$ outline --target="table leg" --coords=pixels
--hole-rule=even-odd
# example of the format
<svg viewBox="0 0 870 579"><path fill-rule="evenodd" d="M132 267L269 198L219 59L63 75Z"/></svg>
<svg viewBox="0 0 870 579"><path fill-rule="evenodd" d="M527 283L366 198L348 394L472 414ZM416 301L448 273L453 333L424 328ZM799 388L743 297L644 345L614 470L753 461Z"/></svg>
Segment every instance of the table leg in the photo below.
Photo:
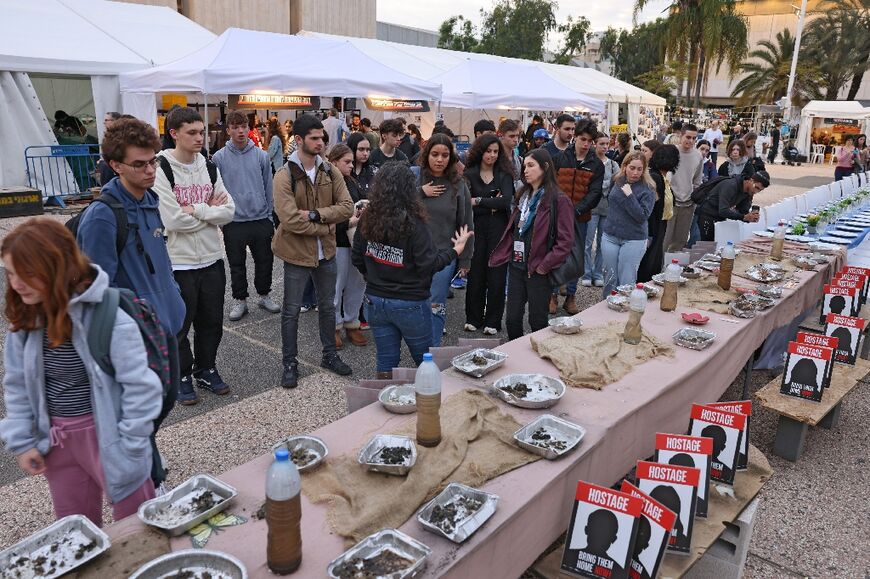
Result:
<svg viewBox="0 0 870 579"><path fill-rule="evenodd" d="M744 379L743 387L742 396L741 400L747 400L749 397L749 392L751 381L751 377L754 360L754 353L750 355L750 356L745 366L744 371L745 372Z"/></svg>
<svg viewBox="0 0 870 579"><path fill-rule="evenodd" d="M807 424L802 422L796 421L784 415L780 415L775 439L773 447L773 452L777 455L790 461L795 462L800 458L808 428Z"/></svg>
<svg viewBox="0 0 870 579"><path fill-rule="evenodd" d="M841 411L841 407L842 401L833 407L829 412L818 424L818 426L827 429L831 429L836 427L838 423Z"/></svg>

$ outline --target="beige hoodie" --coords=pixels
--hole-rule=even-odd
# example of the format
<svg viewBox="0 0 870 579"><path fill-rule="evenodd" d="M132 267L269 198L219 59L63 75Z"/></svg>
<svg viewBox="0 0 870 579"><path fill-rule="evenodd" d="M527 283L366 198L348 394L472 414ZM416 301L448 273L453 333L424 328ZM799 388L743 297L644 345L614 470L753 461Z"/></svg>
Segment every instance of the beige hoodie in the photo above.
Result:
<svg viewBox="0 0 870 579"><path fill-rule="evenodd" d="M162 151L157 155L167 158L173 170L174 190L170 190L169 182L161 167L157 167L154 191L159 195L159 210L168 239L167 248L173 265L194 265L207 264L223 258L224 252L219 227L232 221L235 209L232 197L227 193L228 201L223 205L211 207L208 203L216 192L227 192L219 173L214 188L211 184L204 156L197 152L192 170L178 161L170 150ZM194 206L193 215L184 214L181 207L187 205Z"/></svg>

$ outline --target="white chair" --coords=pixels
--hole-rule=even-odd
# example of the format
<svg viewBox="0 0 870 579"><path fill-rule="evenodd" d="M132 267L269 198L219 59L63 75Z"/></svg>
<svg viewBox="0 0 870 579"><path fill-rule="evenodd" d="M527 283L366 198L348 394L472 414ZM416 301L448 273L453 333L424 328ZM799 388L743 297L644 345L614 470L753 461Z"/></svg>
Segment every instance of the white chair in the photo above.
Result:
<svg viewBox="0 0 870 579"><path fill-rule="evenodd" d="M830 200L837 200L841 198L843 193L842 190L842 181L835 181L828 185L831 192Z"/></svg>
<svg viewBox="0 0 870 579"><path fill-rule="evenodd" d="M852 194L855 190L855 186L854 181L850 178L846 179L840 180L841 188L841 198Z"/></svg>
<svg viewBox="0 0 870 579"><path fill-rule="evenodd" d="M813 144L812 147L812 151L811 156L809 161L811 164L816 163L824 164L824 152L825 146L821 144Z"/></svg>
<svg viewBox="0 0 870 579"><path fill-rule="evenodd" d="M839 153L841 147L834 147L832 150L829 163L831 164L829 165L835 165L837 161L836 157Z"/></svg>
<svg viewBox="0 0 870 579"><path fill-rule="evenodd" d="M809 211L808 205L808 201L809 193L798 195L795 197L797 208L798 214L805 213Z"/></svg>

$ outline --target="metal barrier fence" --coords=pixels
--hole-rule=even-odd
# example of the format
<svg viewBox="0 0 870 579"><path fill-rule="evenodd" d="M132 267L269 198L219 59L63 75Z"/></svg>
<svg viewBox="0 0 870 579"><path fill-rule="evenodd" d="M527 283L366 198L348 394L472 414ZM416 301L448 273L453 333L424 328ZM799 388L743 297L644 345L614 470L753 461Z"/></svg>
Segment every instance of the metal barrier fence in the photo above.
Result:
<svg viewBox="0 0 870 579"><path fill-rule="evenodd" d="M30 146L25 149L25 162L30 187L40 189L43 193L43 199L46 203L64 206L63 197L82 193L91 188L99 185L95 172L100 157L99 144L84 144L80 145L50 145Z"/></svg>

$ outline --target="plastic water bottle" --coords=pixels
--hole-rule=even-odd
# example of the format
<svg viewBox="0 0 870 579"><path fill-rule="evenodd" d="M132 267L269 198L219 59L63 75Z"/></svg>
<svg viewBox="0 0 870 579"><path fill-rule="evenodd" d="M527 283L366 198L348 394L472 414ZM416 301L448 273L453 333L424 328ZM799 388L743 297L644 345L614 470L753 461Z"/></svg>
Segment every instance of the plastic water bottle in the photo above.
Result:
<svg viewBox="0 0 870 579"><path fill-rule="evenodd" d="M274 574L284 575L292 573L299 568L302 558L300 476L295 465L290 459L290 453L285 447L275 451L275 460L269 468L266 479L266 519L268 527L267 544L267 565Z"/></svg>
<svg viewBox="0 0 870 579"><path fill-rule="evenodd" d="M417 416L417 443L426 447L433 447L438 445L441 440L440 410L441 402L441 373L433 359L432 354L427 353L423 355L423 360L416 372L415 381Z"/></svg>
<svg viewBox="0 0 870 579"><path fill-rule="evenodd" d="M664 289L662 297L660 301L660 307L662 311L674 311L677 305L678 291L678 287L682 272L678 259L672 259L672 262L666 268L664 274Z"/></svg>
<svg viewBox="0 0 870 579"><path fill-rule="evenodd" d="M648 299L642 283L638 283L631 293L629 300L629 318L626 324L623 338L626 343L635 345L640 343L642 335L641 319L644 313L646 305Z"/></svg>
<svg viewBox="0 0 870 579"><path fill-rule="evenodd" d="M730 289L733 269L736 253L733 242L729 241L723 249L721 255L720 269L718 277L718 284L720 288L726 291Z"/></svg>
<svg viewBox="0 0 870 579"><path fill-rule="evenodd" d="M774 233L771 251L771 258L778 261L782 259L783 255L783 250L786 233L786 228L785 221L780 220L778 225Z"/></svg>

